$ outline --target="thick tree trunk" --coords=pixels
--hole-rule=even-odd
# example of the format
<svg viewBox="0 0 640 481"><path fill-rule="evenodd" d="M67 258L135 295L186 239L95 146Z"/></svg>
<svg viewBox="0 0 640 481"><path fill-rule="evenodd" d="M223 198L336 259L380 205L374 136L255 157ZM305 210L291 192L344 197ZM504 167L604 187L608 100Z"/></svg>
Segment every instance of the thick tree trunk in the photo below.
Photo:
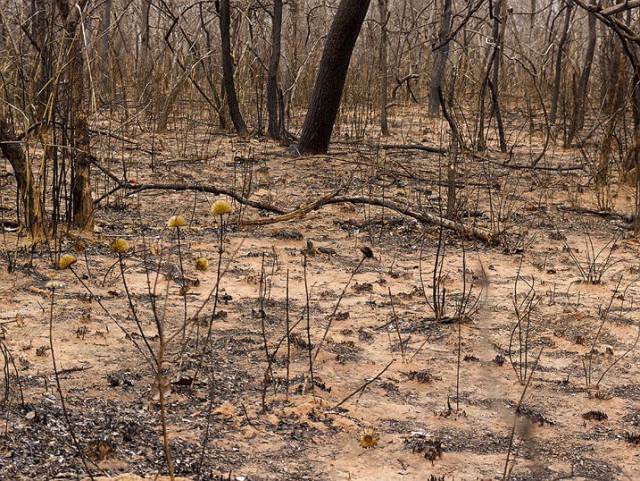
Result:
<svg viewBox="0 0 640 481"><path fill-rule="evenodd" d="M48 223L41 206L41 196L40 190L36 184L30 162L26 158L24 152L11 127L4 119L0 119L0 148L3 154L9 161L14 171L17 183L19 197L23 206L25 219L28 230L33 240L35 241L48 237Z"/></svg>
<svg viewBox="0 0 640 481"><path fill-rule="evenodd" d="M224 83L229 110L232 122L238 135L245 137L249 134L240 110L234 79L234 61L231 52L230 21L230 0L221 0L220 4L219 19L221 35L221 46Z"/></svg>
<svg viewBox="0 0 640 481"><path fill-rule="evenodd" d="M283 5L282 0L274 0L273 14L272 19L272 51L269 66L267 88L267 107L269 119L268 120L268 133L271 138L278 139L282 138L282 126L280 120L281 116L279 110L279 98L278 75L279 65L281 53L281 33L282 27Z"/></svg>
<svg viewBox="0 0 640 481"><path fill-rule="evenodd" d="M327 37L321 61L297 149L300 154L311 154L326 153L328 149L332 132L339 108L353 50L371 0L342 0L339 5L334 19Z"/></svg>

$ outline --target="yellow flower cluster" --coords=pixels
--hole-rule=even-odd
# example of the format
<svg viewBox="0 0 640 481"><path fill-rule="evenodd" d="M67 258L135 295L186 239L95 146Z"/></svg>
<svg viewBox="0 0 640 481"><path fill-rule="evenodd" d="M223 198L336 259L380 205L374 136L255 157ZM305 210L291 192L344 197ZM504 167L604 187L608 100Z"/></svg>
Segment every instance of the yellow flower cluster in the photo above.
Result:
<svg viewBox="0 0 640 481"><path fill-rule="evenodd" d="M186 221L184 217L180 215L175 215L177 216L173 216L168 220L167 225L170 228L174 228L182 227L186 225Z"/></svg>
<svg viewBox="0 0 640 481"><path fill-rule="evenodd" d="M115 253L122 254L126 252L129 248L129 246L127 241L121 238L118 238L112 242L111 247L111 251Z"/></svg>
<svg viewBox="0 0 640 481"><path fill-rule="evenodd" d="M209 263L207 259L203 257L199 257L195 262L195 266L197 270L201 271L205 271L208 269Z"/></svg>
<svg viewBox="0 0 640 481"><path fill-rule="evenodd" d="M228 202L224 200L221 200L217 201L212 205L211 210L212 214L221 216L232 212L232 208Z"/></svg>
<svg viewBox="0 0 640 481"><path fill-rule="evenodd" d="M58 267L60 270L64 270L68 268L73 264L77 262L77 260L75 256L71 254L64 254L59 260Z"/></svg>

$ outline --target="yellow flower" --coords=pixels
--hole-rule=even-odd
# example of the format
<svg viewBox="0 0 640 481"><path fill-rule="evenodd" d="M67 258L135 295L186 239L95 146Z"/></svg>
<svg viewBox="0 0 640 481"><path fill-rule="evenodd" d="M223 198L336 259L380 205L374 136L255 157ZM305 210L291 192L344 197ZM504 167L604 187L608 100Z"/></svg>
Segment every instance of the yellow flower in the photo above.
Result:
<svg viewBox="0 0 640 481"><path fill-rule="evenodd" d="M62 270L66 269L76 262L77 262L77 260L75 256L71 254L65 254L60 258L58 266L60 270Z"/></svg>
<svg viewBox="0 0 640 481"><path fill-rule="evenodd" d="M172 215L170 219L167 222L167 226L170 227L183 227L187 225L187 221L180 215Z"/></svg>
<svg viewBox="0 0 640 481"><path fill-rule="evenodd" d="M199 257L195 262L196 269L200 271L205 271L208 269L209 263L207 259L203 257Z"/></svg>
<svg viewBox="0 0 640 481"><path fill-rule="evenodd" d="M118 238L112 242L111 247L111 251L115 253L121 254L126 252L129 248L128 242L122 238Z"/></svg>
<svg viewBox="0 0 640 481"><path fill-rule="evenodd" d="M171 228L176 227L182 227L186 225L186 221L183 216L179 215L175 216L173 216L168 220L167 225L167 226Z"/></svg>
<svg viewBox="0 0 640 481"><path fill-rule="evenodd" d="M372 427L366 427L359 433L358 438L360 445L364 448L370 448L376 446L378 442L380 437L376 429Z"/></svg>
<svg viewBox="0 0 640 481"><path fill-rule="evenodd" d="M211 212L215 215L219 215L221 216L225 214L228 214L232 212L232 208L228 202L224 200L219 200L214 203L211 208Z"/></svg>

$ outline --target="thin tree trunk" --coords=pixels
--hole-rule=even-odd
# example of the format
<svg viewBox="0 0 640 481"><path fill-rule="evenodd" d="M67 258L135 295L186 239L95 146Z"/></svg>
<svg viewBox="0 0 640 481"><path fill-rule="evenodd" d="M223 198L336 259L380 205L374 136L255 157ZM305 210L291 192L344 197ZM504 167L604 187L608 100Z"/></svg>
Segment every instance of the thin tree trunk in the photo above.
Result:
<svg viewBox="0 0 640 481"><path fill-rule="evenodd" d="M634 70L633 79L633 101L632 105L634 132L634 145L631 151L631 157L634 161L635 175L635 210L634 233L637 237L640 233L640 67L638 59L638 45L633 46L635 61L633 66Z"/></svg>
<svg viewBox="0 0 640 481"><path fill-rule="evenodd" d="M33 13L32 36L37 46L39 55L38 62L38 68L35 78L34 86L35 108L35 121L42 121L49 116L48 106L50 97L52 90L50 81L52 74L51 44L48 31L48 24L47 5L45 0L34 0L32 5Z"/></svg>
<svg viewBox="0 0 640 481"><path fill-rule="evenodd" d="M562 69L565 47L568 37L572 14L574 5L571 0L568 0L567 2L563 27L558 44L557 53L555 63L554 81L551 94L551 103L549 119L551 124L555 124L557 117L558 102L563 69Z"/></svg>
<svg viewBox="0 0 640 481"><path fill-rule="evenodd" d="M3 154L9 161L13 169L15 175L18 188L19 197L23 206L25 219L28 231L34 241L47 238L49 233L47 220L41 206L41 195L39 187L36 185L31 165L26 158L20 143L17 139L13 130L8 123L4 119L0 119L0 148Z"/></svg>
<svg viewBox="0 0 640 481"><path fill-rule="evenodd" d="M597 37L596 34L596 17L591 13L587 13L588 17L588 40L582 72L575 93L572 123L567 137L566 146L570 146L578 131L584 127L584 119L588 95L588 86L595 53Z"/></svg>
<svg viewBox="0 0 640 481"><path fill-rule="evenodd" d="M457 214L458 209L457 194L457 188L459 152L462 147L461 136L458 126L447 105L446 100L441 89L438 89L439 104L441 107L443 115L448 123L450 128L450 149L448 153L447 172L447 204L445 217L454 221Z"/></svg>
<svg viewBox="0 0 640 481"><path fill-rule="evenodd" d="M388 87L387 83L388 75L388 32L387 25L390 15L388 8L388 0L378 0L381 32L380 34L379 55L380 91L380 126L382 135L389 135L388 116L387 103L388 105Z"/></svg>
<svg viewBox="0 0 640 481"><path fill-rule="evenodd" d="M221 42L222 60L224 83L229 110L232 122L238 135L243 137L248 135L248 131L240 110L234 79L234 61L231 52L230 21L230 0L221 0L220 3L219 19L221 35Z"/></svg>
<svg viewBox="0 0 640 481"><path fill-rule="evenodd" d="M533 34L535 25L535 21L537 8L537 0L530 0L530 6L531 10L530 14L529 33L529 40L533 40Z"/></svg>
<svg viewBox="0 0 640 481"><path fill-rule="evenodd" d="M151 93L150 83L153 67L153 63L150 57L151 52L150 47L150 0L141 0L140 21L140 43L137 62L138 84L138 89L140 93L140 99L145 106L149 102Z"/></svg>
<svg viewBox="0 0 640 481"><path fill-rule="evenodd" d="M83 47L79 33L81 17L87 2L83 1L71 7L66 0L57 0L57 4L63 19L65 40L63 44L67 49L69 58L68 63L69 97L70 95L69 110L70 122L72 133L72 163L71 192L72 224L79 229L93 231L93 203L90 185L90 137L85 102L84 69L84 56Z"/></svg>
<svg viewBox="0 0 640 481"><path fill-rule="evenodd" d="M99 61L100 83L103 95L111 95L111 81L112 77L109 58L111 19L112 4L114 0L105 0L101 14L101 22L99 31L98 54Z"/></svg>
<svg viewBox="0 0 640 481"><path fill-rule="evenodd" d="M504 30L503 21L501 20L502 8L504 0L496 0L493 6L492 14L494 21L492 31L492 38L494 46L490 53L486 63L486 70L480 90L479 98L478 119L478 125L475 146L477 150L482 151L486 149L485 106L485 99L488 86L491 96L492 105L491 112L491 118L495 115L497 122L499 141L501 151L506 152L507 148L499 101L499 67L501 63L501 47L504 34Z"/></svg>
<svg viewBox="0 0 640 481"><path fill-rule="evenodd" d="M448 59L450 48L450 43L446 41L448 35L451 27L452 17L452 0L444 0L443 13L437 43L440 47L437 51L435 56L432 79L429 89L429 110L431 115L437 115L440 111L439 90L442 90L442 85L446 63Z"/></svg>
<svg viewBox="0 0 640 481"><path fill-rule="evenodd" d="M495 43L495 54L493 58L493 77L489 87L492 95L492 116L495 116L497 125L500 150L504 153L507 153L507 147L501 110L499 100L499 71L502 60L502 48L504 36L504 29L505 17L501 16L505 9L504 4L507 0L497 0L494 6L494 14L493 37Z"/></svg>
<svg viewBox="0 0 640 481"><path fill-rule="evenodd" d="M332 132L339 108L353 50L369 6L371 0L342 0L339 5L327 37L317 76L297 148L299 154L312 154L327 153Z"/></svg>
<svg viewBox="0 0 640 481"><path fill-rule="evenodd" d="M281 53L281 33L282 27L283 5L282 0L274 0L272 20L272 48L268 74L267 91L268 131L270 137L276 139L282 138L282 126L280 122L279 103L278 72Z"/></svg>

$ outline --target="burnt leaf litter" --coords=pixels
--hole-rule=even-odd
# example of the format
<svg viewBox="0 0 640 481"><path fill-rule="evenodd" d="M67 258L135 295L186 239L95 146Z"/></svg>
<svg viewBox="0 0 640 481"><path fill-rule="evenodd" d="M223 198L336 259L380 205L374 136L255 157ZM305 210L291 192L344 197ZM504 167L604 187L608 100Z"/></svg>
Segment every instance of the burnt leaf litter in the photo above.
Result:
<svg viewBox="0 0 640 481"><path fill-rule="evenodd" d="M508 449L515 454L508 479L526 481L571 476L592 479L623 479L630 462L637 462L640 442L638 353L631 349L638 327L632 298L638 295L637 245L625 226L587 213L559 214L551 201L537 207L531 204L552 192L541 191L536 175L523 170L518 189L510 187L508 173L495 172L506 211L495 217L486 203L466 206L460 217L471 223L505 222L503 243L491 245L392 213L346 205L322 209L294 222L248 230L231 224L223 251L228 260L215 313L208 307L191 320L185 342L171 344L163 371L169 382L165 404L174 474L200 480L326 480L357 473L375 460L389 459L390 471L402 479L463 480L476 470L488 479L500 478ZM128 297L108 246L115 236L125 236L134 247L125 275L138 283L130 299L143 314L165 294L151 295L144 289L148 272L157 272L169 291L171 322L179 327L182 304L199 305L212 289L211 270L218 251L217 226L202 218L182 234L179 251L175 234L158 227L157 212L203 210L209 200L165 193L151 197L140 213L124 198L117 208L104 207L96 214L102 231L86 244L76 269L129 332L124 336L72 277L65 277L66 287L57 290L54 353L48 340L49 262L45 253L20 252L6 285L16 285L6 295L19 299L25 310L0 331L5 362L0 433L0 480L82 479L87 476L86 464L93 475L131 473L146 476L167 472L160 421L160 403L153 399L154 374L132 345L147 342L156 350L160 339L147 318L142 336L127 309ZM314 164L275 159L245 164L247 169L268 167L274 177L286 179L292 205L308 202L337 186L341 163L318 173ZM423 179L437 178L438 166L431 161L408 154L401 162L415 177L384 173L384 194L432 210L439 201L435 182L426 193ZM594 283L582 279L587 235L603 247L615 238L614 260ZM530 313L529 329L517 332L513 285L516 277L534 287L541 301ZM382 194L377 167L366 163L373 156L350 152L360 172L351 185L354 191ZM431 308L435 250L441 237L446 264L439 280L447 310L437 317ZM208 274L180 266L178 255L188 264L204 255L209 256ZM58 371L66 405L61 404L52 365L52 353L64 360ZM377 434L364 451L358 442L358 434L369 428ZM479 299L478 311L460 313L461 305ZM269 215L247 209L242 215L262 219ZM153 175L182 175L169 166ZM288 272L292 293L285 303L285 280ZM142 237L160 241L156 247L135 241ZM306 262L309 302L304 289L303 258ZM482 165L468 165L481 180ZM164 245L166 260L153 253ZM533 373L533 363L541 348L543 353ZM489 292L478 290L487 277ZM464 286L477 290L465 298ZM30 254L34 267L23 265ZM215 327L205 345L210 323ZM330 324L326 342L319 341ZM527 396L519 400L527 381Z"/></svg>

